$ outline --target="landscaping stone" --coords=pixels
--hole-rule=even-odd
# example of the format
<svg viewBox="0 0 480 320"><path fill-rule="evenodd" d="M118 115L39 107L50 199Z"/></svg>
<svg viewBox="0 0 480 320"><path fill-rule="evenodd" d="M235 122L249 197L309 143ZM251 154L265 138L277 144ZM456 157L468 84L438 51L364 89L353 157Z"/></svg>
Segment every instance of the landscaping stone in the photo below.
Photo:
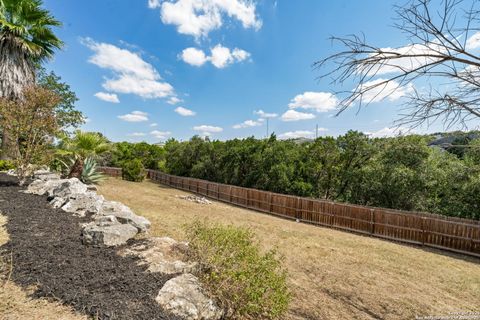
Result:
<svg viewBox="0 0 480 320"><path fill-rule="evenodd" d="M197 268L197 263L191 262L186 262L185 251L188 246L185 242L180 242L168 237L163 237L161 238L156 237L152 238L146 239L136 243L130 247L124 249L121 253L123 255L131 255L139 257L142 264L148 265L148 270L152 272L159 272L164 274L193 273Z"/></svg>
<svg viewBox="0 0 480 320"><path fill-rule="evenodd" d="M66 199L73 194L84 194L87 190L87 186L78 179L76 178L72 178L66 179L59 180L60 182L54 189L48 192L49 197L60 197ZM48 180L51 181L56 181L54 180Z"/></svg>
<svg viewBox="0 0 480 320"><path fill-rule="evenodd" d="M29 185L26 190L22 190L22 192L27 193L38 195L42 195L49 194L57 187L61 184L63 180L49 180L45 181L40 179L38 179L29 184Z"/></svg>
<svg viewBox="0 0 480 320"><path fill-rule="evenodd" d="M188 273L189 274L183 274L167 281L159 292L156 300L163 309L174 315L186 320L216 320L221 318L223 314L222 310L215 305L214 301L209 298L204 294L199 281L198 278L193 275Z"/></svg>
<svg viewBox="0 0 480 320"><path fill-rule="evenodd" d="M40 169L42 170L38 170L34 171L33 176L34 179L39 179L44 181L51 180L59 180L60 178L60 174L54 172L48 171L50 170Z"/></svg>
<svg viewBox="0 0 480 320"><path fill-rule="evenodd" d="M134 237L138 232L136 228L128 224L122 224L118 222L114 216L103 216L96 220L83 226L82 235L82 241L84 245L103 246L117 246L126 243L130 239Z"/></svg>
<svg viewBox="0 0 480 320"><path fill-rule="evenodd" d="M128 207L118 202L114 201L104 201L100 210L99 215L111 215L115 216L120 223L129 224L137 228L141 232L146 232L150 228L151 224L149 220L141 216L134 214L132 210Z"/></svg>
<svg viewBox="0 0 480 320"><path fill-rule="evenodd" d="M186 195L184 196L176 196L178 197L185 200L201 204L205 204L207 205L213 203L204 197L197 196L193 195Z"/></svg>
<svg viewBox="0 0 480 320"><path fill-rule="evenodd" d="M103 196L97 194L91 191L86 191L88 192L78 194L74 194L70 195L68 201L65 202L61 208L65 211L76 214L83 217L88 213L91 214L98 214L100 211L105 200Z"/></svg>

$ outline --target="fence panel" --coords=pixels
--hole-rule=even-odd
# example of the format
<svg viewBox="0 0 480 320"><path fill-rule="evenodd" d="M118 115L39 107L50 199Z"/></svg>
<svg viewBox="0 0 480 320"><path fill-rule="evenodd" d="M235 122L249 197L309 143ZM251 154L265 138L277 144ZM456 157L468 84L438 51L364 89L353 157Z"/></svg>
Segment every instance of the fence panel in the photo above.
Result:
<svg viewBox="0 0 480 320"><path fill-rule="evenodd" d="M331 227L371 235L376 237L453 251L480 257L480 221L451 217L442 216L426 213L419 213L388 209L367 207L280 194L265 191L234 186L185 177L172 176L159 171L147 170L147 177L152 180L172 187L188 191L236 205L283 217L317 225ZM121 168L100 167L101 172L114 177L121 177Z"/></svg>

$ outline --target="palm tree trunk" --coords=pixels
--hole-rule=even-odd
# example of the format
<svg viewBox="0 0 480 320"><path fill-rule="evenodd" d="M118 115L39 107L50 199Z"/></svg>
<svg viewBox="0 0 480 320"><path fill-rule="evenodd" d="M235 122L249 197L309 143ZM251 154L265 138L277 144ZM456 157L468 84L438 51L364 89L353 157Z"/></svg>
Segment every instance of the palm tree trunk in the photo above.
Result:
<svg viewBox="0 0 480 320"><path fill-rule="evenodd" d="M18 45L14 40L12 36L8 34L4 34L0 36L0 98L10 99L14 100L22 98L22 94L24 87L35 85L35 69L31 60L17 47ZM2 128L3 133L2 140L2 150L1 159L15 159L19 154L19 148L18 143L9 132L8 128Z"/></svg>
<svg viewBox="0 0 480 320"><path fill-rule="evenodd" d="M69 174L68 173L68 178L75 178L73 177L80 179L81 176L83 171L84 163L83 159L79 157L79 158L76 159L74 164L73 165Z"/></svg>

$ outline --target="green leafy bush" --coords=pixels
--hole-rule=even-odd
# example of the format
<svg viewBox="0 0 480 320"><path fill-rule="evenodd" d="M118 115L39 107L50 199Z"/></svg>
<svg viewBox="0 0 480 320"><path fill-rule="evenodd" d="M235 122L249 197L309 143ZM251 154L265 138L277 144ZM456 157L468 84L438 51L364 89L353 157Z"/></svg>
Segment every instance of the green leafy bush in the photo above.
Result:
<svg viewBox="0 0 480 320"><path fill-rule="evenodd" d="M8 160L0 160L0 171L7 171L11 169L15 169L15 166L13 162Z"/></svg>
<svg viewBox="0 0 480 320"><path fill-rule="evenodd" d="M122 165L122 179L130 181L140 182L144 180L145 176L145 170L141 160L137 159L133 159L135 160L131 160L125 161Z"/></svg>
<svg viewBox="0 0 480 320"><path fill-rule="evenodd" d="M290 298L290 294L287 288L286 279L286 272L282 267L280 258L274 250L262 253L254 239L253 233L247 229L230 226L209 226L198 221L186 227L189 244L189 250L188 254L191 259L200 263L201 269L197 274L211 295L227 313L228 319L276 319L286 312Z"/></svg>
<svg viewBox="0 0 480 320"><path fill-rule="evenodd" d="M102 173L97 170L97 164L96 162L93 158L89 157L84 161L83 170L80 179L83 182L87 184L96 184L101 181L105 179L105 177Z"/></svg>

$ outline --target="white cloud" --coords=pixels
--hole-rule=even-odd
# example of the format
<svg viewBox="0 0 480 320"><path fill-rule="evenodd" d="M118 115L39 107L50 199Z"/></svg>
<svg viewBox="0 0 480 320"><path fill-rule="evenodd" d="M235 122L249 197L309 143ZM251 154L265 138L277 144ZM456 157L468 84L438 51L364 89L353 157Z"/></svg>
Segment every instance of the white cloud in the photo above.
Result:
<svg viewBox="0 0 480 320"><path fill-rule="evenodd" d="M364 132L372 138L376 138L391 137L406 135L415 133L415 131L411 129L403 127L389 128L391 127L386 127L384 128L374 132Z"/></svg>
<svg viewBox="0 0 480 320"><path fill-rule="evenodd" d="M177 107L174 111L180 115L183 116L194 116L196 113L193 111L183 107Z"/></svg>
<svg viewBox="0 0 480 320"><path fill-rule="evenodd" d="M394 81L390 81L390 82L380 85L365 92L361 98L364 103L370 103L379 102L386 99L392 102L397 100L408 94L413 92L414 88L412 83L410 83L405 86L400 86L398 82ZM357 90L363 90L372 87L381 83L387 79L379 79L365 82L358 87Z"/></svg>
<svg viewBox="0 0 480 320"><path fill-rule="evenodd" d="M283 121L293 121L306 120L315 118L315 115L310 113L306 113L300 112L293 110L289 110L282 114L281 119Z"/></svg>
<svg viewBox="0 0 480 320"><path fill-rule="evenodd" d="M168 105L169 104L174 105L178 103L179 103L184 101L175 96L173 96L171 97L167 100Z"/></svg>
<svg viewBox="0 0 480 320"><path fill-rule="evenodd" d="M327 92L311 92L307 91L294 97L289 104L289 108L295 108L312 109L318 112L328 112L336 109L339 102L335 95Z"/></svg>
<svg viewBox="0 0 480 320"><path fill-rule="evenodd" d="M466 49L469 50L474 50L480 48L480 31L477 32L467 39L466 45Z"/></svg>
<svg viewBox="0 0 480 320"><path fill-rule="evenodd" d="M94 94L94 96L101 100L108 102L114 103L118 103L120 102L117 95L115 94L111 94L103 92L98 92Z"/></svg>
<svg viewBox="0 0 480 320"><path fill-rule="evenodd" d="M160 0L148 0L148 7L151 9L159 8L161 5Z"/></svg>
<svg viewBox="0 0 480 320"><path fill-rule="evenodd" d="M179 54L179 58L184 61L184 62L197 67L204 65L208 60L217 68L224 68L229 65L238 62L244 61L250 57L250 53L244 50L237 48L235 48L232 50L219 44L212 48L210 56L207 56L203 50L191 47L185 49Z"/></svg>
<svg viewBox="0 0 480 320"><path fill-rule="evenodd" d="M209 136L213 133L218 133L223 131L223 128L215 126L207 125L202 125L193 127L194 132L195 131L199 131L204 136Z"/></svg>
<svg viewBox="0 0 480 320"><path fill-rule="evenodd" d="M180 55L180 57L184 62L197 67L202 66L208 59L203 51L203 50L198 49L191 47L184 49Z"/></svg>
<svg viewBox="0 0 480 320"><path fill-rule="evenodd" d="M238 129L250 127L261 126L263 123L263 119L259 119L258 121L252 120L247 120L239 124L234 125L233 127L234 129Z"/></svg>
<svg viewBox="0 0 480 320"><path fill-rule="evenodd" d="M306 138L311 138L313 137L315 133L312 131L303 130L300 130L296 131L286 132L279 135L279 139L287 139Z"/></svg>
<svg viewBox="0 0 480 320"><path fill-rule="evenodd" d="M140 111L132 111L131 113L123 115L118 116L119 119L129 122L141 122L148 121L148 114L144 112Z"/></svg>
<svg viewBox="0 0 480 320"><path fill-rule="evenodd" d="M156 123L152 123L151 122L150 127L155 127L159 125Z"/></svg>
<svg viewBox="0 0 480 320"><path fill-rule="evenodd" d="M138 137L142 137L146 135L145 133L139 132L135 132L130 134L127 136Z"/></svg>
<svg viewBox="0 0 480 320"><path fill-rule="evenodd" d="M255 114L259 116L260 118L265 119L270 118L274 118L278 116L278 114L276 113L267 113L260 109L260 110L252 112Z"/></svg>
<svg viewBox="0 0 480 320"><path fill-rule="evenodd" d="M157 139L164 140L168 138L171 134L171 132L169 131L164 131L154 130L149 133Z"/></svg>
<svg viewBox="0 0 480 320"><path fill-rule="evenodd" d="M174 94L173 88L168 82L163 82L158 72L153 66L142 59L139 54L118 47L107 43L99 43L89 38L82 39L82 43L94 52L94 55L89 58L89 62L98 66L101 68L109 70L113 72L113 78L105 80L103 86L106 90L117 93L134 94L144 98L160 98L169 96Z"/></svg>
<svg viewBox="0 0 480 320"><path fill-rule="evenodd" d="M161 19L164 24L176 25L178 33L194 36L197 40L201 37L207 37L209 32L213 30L218 29L223 25L224 16L241 21L243 28L253 28L257 30L261 27L262 22L256 15L256 6L254 2L247 0L181 0L165 1L161 4L159 0L149 0L148 4L149 8L160 8L160 13Z"/></svg>

